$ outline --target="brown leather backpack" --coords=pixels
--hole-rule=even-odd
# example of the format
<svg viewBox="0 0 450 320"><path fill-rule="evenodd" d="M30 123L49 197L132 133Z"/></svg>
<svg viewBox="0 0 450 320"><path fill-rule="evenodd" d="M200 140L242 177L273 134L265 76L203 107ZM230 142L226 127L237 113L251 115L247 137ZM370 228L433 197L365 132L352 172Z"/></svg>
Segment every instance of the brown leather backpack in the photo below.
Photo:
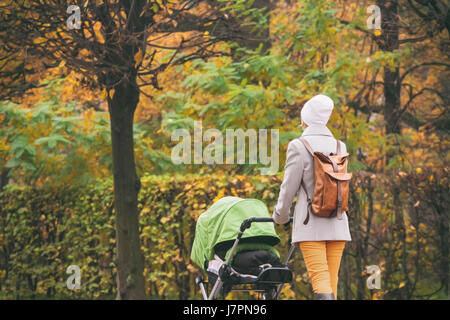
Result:
<svg viewBox="0 0 450 320"><path fill-rule="evenodd" d="M349 185L352 174L347 172L348 153L340 155L340 141L337 139L337 149L335 154L328 156L320 152L314 152L309 143L303 138L299 139L313 157L315 182L313 198L312 201L306 191L303 179L301 184L307 196L308 208L308 214L303 224L308 224L310 212L322 217L331 217L336 215L338 219L342 220L342 212L348 210Z"/></svg>

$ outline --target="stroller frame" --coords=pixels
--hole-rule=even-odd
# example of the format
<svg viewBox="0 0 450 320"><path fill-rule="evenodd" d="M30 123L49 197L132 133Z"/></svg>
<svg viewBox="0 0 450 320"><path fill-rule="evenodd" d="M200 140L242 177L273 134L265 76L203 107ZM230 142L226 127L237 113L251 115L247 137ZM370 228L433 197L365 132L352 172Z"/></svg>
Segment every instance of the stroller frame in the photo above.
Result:
<svg viewBox="0 0 450 320"><path fill-rule="evenodd" d="M223 275L229 273L231 268L230 264L233 254L243 235L246 230L250 228L252 223L254 222L258 223L263 222L270 222L274 223L273 217L252 217L244 220L240 226L240 230L235 240L228 256L222 266L216 281L209 295L205 287L205 282L203 276L197 276L196 280L196 284L199 285L204 300L212 300L216 299L218 295L224 284L224 280L222 278ZM283 265L286 266L293 254L295 250L295 246L291 244L291 246L289 250ZM273 297L276 300L279 296L284 285L284 283L279 283L277 286L276 291ZM234 290L237 291L254 291L265 292L265 290L249 289L248 290L244 289L245 290ZM290 218L289 224L293 221L293 218ZM262 294L263 299L267 298Z"/></svg>

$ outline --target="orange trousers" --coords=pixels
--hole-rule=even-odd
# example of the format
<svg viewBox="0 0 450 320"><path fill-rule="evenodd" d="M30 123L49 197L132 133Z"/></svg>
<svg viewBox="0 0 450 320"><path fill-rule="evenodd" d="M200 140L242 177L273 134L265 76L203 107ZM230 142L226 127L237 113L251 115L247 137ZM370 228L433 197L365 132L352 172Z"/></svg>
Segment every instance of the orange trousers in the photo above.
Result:
<svg viewBox="0 0 450 320"><path fill-rule="evenodd" d="M334 293L335 299L337 299L337 295L338 273L342 255L346 241L306 241L304 242L300 242L299 246L302 253L313 289L314 293Z"/></svg>

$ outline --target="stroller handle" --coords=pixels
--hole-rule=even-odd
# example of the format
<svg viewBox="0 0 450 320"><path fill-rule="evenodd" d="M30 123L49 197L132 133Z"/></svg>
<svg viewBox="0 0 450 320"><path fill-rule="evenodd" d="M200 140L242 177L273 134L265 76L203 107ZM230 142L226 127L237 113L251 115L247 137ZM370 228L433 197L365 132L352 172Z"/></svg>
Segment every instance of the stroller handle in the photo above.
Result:
<svg viewBox="0 0 450 320"><path fill-rule="evenodd" d="M272 217L252 217L244 220L241 225L240 230L243 231L249 228L253 222L271 222L275 223ZM293 222L293 218L291 217L288 223L292 223Z"/></svg>

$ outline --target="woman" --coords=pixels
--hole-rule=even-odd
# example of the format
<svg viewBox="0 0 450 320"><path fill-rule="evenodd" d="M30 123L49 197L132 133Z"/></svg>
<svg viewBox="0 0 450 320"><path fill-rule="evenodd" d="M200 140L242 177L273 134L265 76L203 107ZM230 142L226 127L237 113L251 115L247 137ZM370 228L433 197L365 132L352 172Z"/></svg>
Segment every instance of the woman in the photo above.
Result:
<svg viewBox="0 0 450 320"><path fill-rule="evenodd" d="M299 139L293 139L288 146L284 177L280 189L278 201L274 209L274 221L279 224L284 224L289 221L290 211L294 198L297 194L297 201L294 211L292 243L298 243L303 256L313 289L315 300L333 300L337 299L338 272L342 254L346 241L351 241L347 215L343 212L341 220L334 217L321 217L310 213L308 223L304 224L307 214L307 198L304 188L300 187L303 179L307 194L312 200L314 188L314 173L313 158L304 145ZM318 151L328 155L336 152L338 143L326 125L331 115L334 105L332 100L328 96L318 95L307 101L301 111L301 124L304 129L302 136L310 145L314 151ZM346 153L346 145L341 142L340 149L342 153Z"/></svg>

